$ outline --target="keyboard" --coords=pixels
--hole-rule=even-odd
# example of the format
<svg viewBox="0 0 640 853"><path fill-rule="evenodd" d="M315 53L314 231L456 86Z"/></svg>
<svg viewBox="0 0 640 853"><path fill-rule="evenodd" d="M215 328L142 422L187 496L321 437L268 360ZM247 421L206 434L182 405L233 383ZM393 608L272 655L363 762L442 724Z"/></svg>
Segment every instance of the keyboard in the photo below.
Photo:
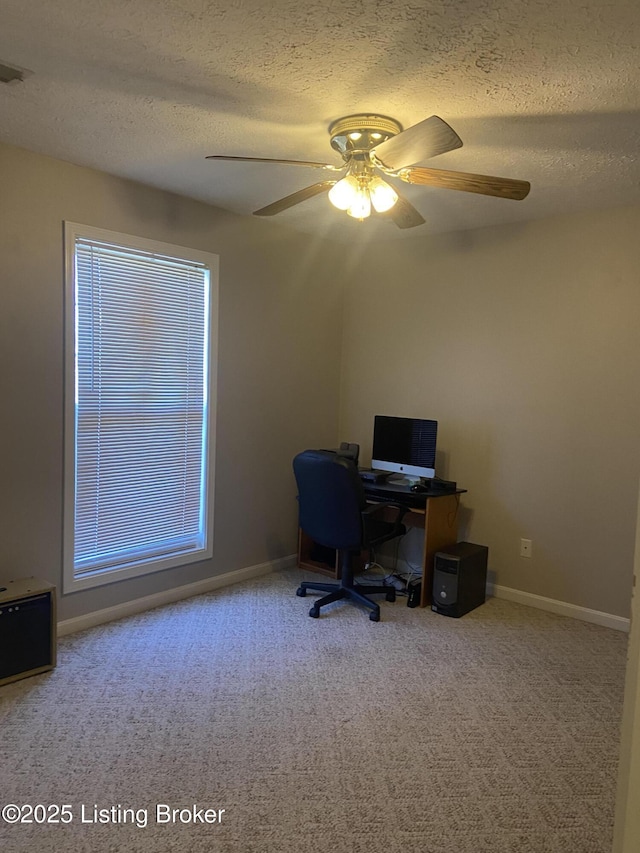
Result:
<svg viewBox="0 0 640 853"><path fill-rule="evenodd" d="M389 483L375 483L363 481L364 488L367 499L376 502L392 502L399 503L406 506L424 508L426 504L427 492L413 492L408 485Z"/></svg>

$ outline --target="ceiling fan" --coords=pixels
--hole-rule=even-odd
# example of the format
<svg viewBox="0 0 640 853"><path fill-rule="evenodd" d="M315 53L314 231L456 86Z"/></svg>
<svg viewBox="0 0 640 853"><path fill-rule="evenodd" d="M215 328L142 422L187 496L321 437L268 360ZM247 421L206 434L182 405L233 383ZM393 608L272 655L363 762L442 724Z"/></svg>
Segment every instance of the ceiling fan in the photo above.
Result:
<svg viewBox="0 0 640 853"><path fill-rule="evenodd" d="M206 159L284 164L316 168L335 173L344 173L343 177L319 181L253 212L258 216L272 216L326 191L332 204L357 219L363 220L372 213L387 214L399 228L410 228L423 224L425 220L416 208L400 195L381 175L397 178L409 184L426 185L516 200L525 199L531 186L525 181L453 171L438 170L416 165L430 158L462 146L462 141L452 128L438 116L432 116L404 130L399 122L387 116L367 114L354 114L336 120L329 127L330 142L333 149L340 153L344 162L339 165L308 161L221 155L211 155Z"/></svg>

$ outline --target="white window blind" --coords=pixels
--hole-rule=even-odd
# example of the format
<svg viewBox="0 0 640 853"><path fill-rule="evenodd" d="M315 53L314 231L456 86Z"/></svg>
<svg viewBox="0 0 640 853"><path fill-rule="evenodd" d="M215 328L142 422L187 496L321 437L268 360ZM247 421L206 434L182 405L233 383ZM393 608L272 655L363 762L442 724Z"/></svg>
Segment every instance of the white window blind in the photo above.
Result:
<svg viewBox="0 0 640 853"><path fill-rule="evenodd" d="M74 234L74 291L75 361L73 524L73 578L78 579L130 569L142 566L147 571L178 564L186 556L203 558L208 547L207 512L210 328L210 269L203 263Z"/></svg>

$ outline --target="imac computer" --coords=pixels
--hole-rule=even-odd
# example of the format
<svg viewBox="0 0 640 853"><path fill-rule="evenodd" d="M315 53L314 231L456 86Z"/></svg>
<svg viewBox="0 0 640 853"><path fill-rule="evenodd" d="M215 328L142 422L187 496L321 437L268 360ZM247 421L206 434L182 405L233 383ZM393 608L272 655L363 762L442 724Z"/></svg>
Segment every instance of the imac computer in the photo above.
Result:
<svg viewBox="0 0 640 853"><path fill-rule="evenodd" d="M381 416L377 415L374 419L374 430L371 468L401 476L391 478L396 482L418 483L421 478L435 478L435 470L437 421L413 418Z"/></svg>

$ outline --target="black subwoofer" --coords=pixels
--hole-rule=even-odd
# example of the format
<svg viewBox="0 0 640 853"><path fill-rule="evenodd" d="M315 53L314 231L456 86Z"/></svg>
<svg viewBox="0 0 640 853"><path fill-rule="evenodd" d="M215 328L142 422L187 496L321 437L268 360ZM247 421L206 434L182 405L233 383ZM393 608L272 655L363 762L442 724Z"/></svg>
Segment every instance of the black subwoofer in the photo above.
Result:
<svg viewBox="0 0 640 853"><path fill-rule="evenodd" d="M56 663L56 602L54 585L33 578L28 578L10 581L0 581L0 685L53 669Z"/></svg>

